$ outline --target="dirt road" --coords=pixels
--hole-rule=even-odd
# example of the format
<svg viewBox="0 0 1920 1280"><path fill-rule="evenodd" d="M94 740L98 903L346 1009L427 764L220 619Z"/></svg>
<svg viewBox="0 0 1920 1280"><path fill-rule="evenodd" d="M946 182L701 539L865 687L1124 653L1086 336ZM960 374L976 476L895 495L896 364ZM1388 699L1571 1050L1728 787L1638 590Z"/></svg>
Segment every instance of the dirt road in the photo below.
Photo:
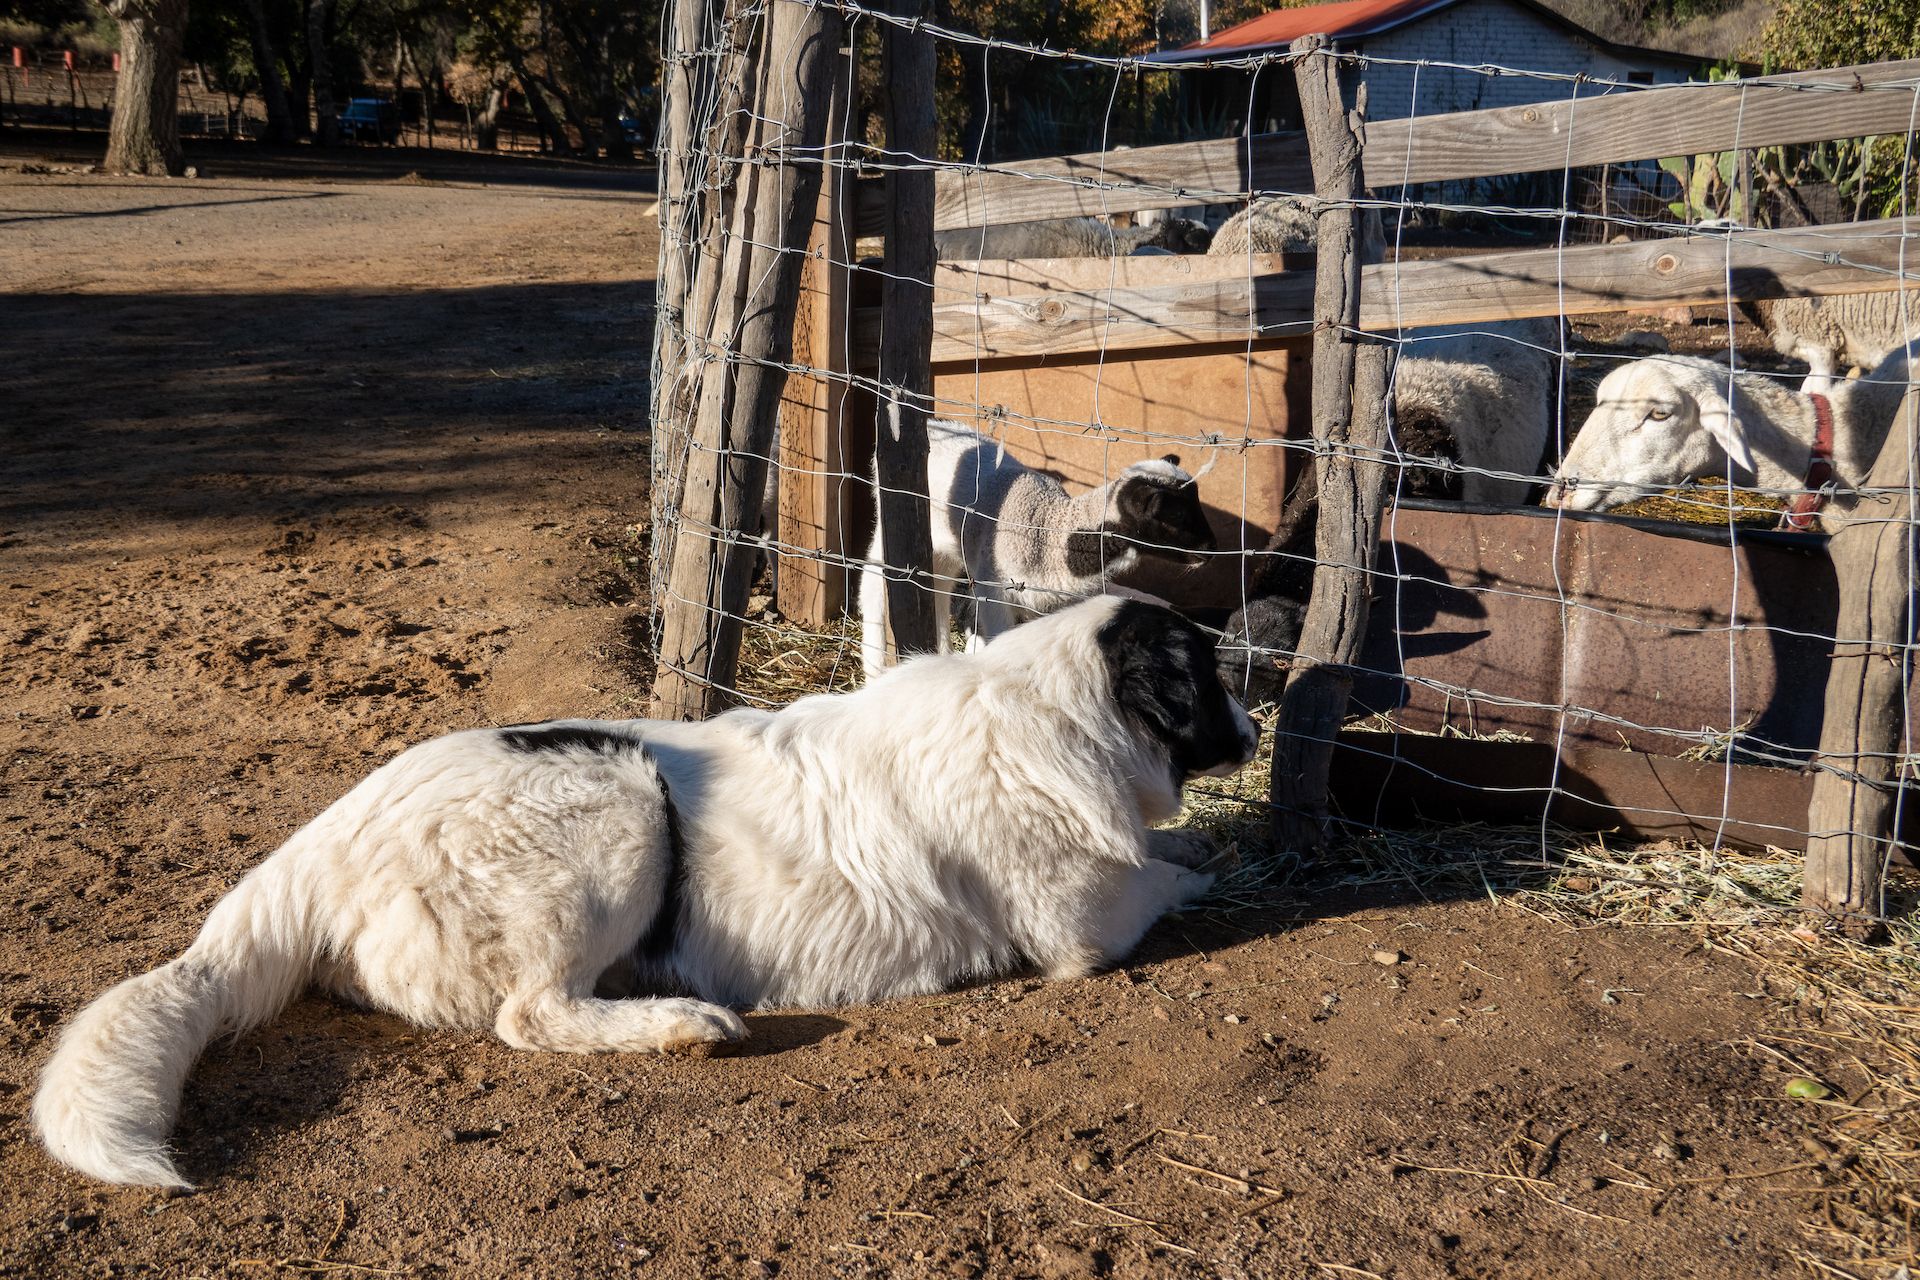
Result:
<svg viewBox="0 0 1920 1280"><path fill-rule="evenodd" d="M425 176L349 167L252 176L237 154L196 182L127 181L51 171L0 173L6 485L0 491L0 685L7 689L0 836L0 1275L930 1276L1731 1276L1781 1272L1804 1244L1796 1201L1724 1179L1803 1160L1778 1070L1737 1043L1782 1014L1745 969L1672 931L1567 928L1488 897L1471 878L1424 890L1360 866L1302 875L1261 911L1197 914L1159 929L1125 972L1056 986L1019 976L934 999L818 1014L755 1015L745 1056L699 1061L523 1056L479 1034L432 1033L309 997L268 1028L213 1048L190 1084L176 1141L198 1193L180 1199L94 1186L48 1163L23 1126L35 1073L58 1026L104 986L177 953L214 900L291 831L403 744L449 729L557 715L632 714L647 674L637 526L646 516L646 351L656 239L643 192L601 173L498 163Z"/></svg>

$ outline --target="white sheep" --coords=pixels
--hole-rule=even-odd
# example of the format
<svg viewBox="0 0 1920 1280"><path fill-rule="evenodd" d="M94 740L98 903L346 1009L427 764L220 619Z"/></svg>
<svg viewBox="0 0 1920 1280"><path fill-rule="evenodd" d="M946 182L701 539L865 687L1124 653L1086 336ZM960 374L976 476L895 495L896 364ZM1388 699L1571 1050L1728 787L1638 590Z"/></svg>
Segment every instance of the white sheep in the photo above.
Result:
<svg viewBox="0 0 1920 1280"><path fill-rule="evenodd" d="M1817 395L1794 391L1759 373L1730 371L1723 360L1663 355L1632 362L1615 369L1600 384L1596 404L1556 472L1544 505L1571 511L1603 511L1640 497L1708 476L1727 475L1737 484L1775 492L1807 488L1820 414ZM1861 482L1873 464L1907 388L1913 344L1893 351L1862 379L1843 381L1825 398L1831 410L1833 479L1843 487Z"/></svg>
<svg viewBox="0 0 1920 1280"><path fill-rule="evenodd" d="M1133 254L1148 249L1185 253L1203 253L1211 238L1204 226L1184 219L1168 219L1144 226L1117 228L1100 218L1081 217L952 229L935 232L936 254L941 261L1102 257Z"/></svg>
<svg viewBox="0 0 1920 1280"><path fill-rule="evenodd" d="M1314 251L1317 241L1317 218L1311 198L1285 195L1258 198L1226 220L1214 234L1208 253L1215 256Z"/></svg>
<svg viewBox="0 0 1920 1280"><path fill-rule="evenodd" d="M1889 292L1764 300L1753 304L1780 354L1807 362L1811 373L1800 389L1809 392L1826 391L1850 365L1869 370L1920 330L1920 294Z"/></svg>
<svg viewBox="0 0 1920 1280"><path fill-rule="evenodd" d="M1515 506L1525 501L1537 474L1544 454L1557 397L1558 321L1539 319L1408 330L1393 375L1393 437L1399 453L1409 459L1450 458L1468 469L1457 478L1414 461L1393 486L1396 493L1411 496L1457 497L1469 503Z"/></svg>

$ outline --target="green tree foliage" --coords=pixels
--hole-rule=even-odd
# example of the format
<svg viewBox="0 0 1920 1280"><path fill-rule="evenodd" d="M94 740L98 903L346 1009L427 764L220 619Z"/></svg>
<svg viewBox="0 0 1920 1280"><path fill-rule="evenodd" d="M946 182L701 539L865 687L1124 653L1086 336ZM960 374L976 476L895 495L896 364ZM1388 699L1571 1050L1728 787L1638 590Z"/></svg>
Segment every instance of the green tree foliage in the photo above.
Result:
<svg viewBox="0 0 1920 1280"><path fill-rule="evenodd" d="M459 101L479 115L509 95L527 106L554 150L629 159L632 152L622 120L645 116L658 70L659 0L192 0L184 55L234 90L260 94L271 102L263 64L271 63L288 106L284 138L309 136L315 85L310 18L320 6L320 31L336 104L352 97L420 94L427 112ZM88 0L0 0L0 19L19 9L83 8Z"/></svg>
<svg viewBox="0 0 1920 1280"><path fill-rule="evenodd" d="M1783 0L1751 54L1781 69L1808 69L1915 57L1920 51L1920 0Z"/></svg>

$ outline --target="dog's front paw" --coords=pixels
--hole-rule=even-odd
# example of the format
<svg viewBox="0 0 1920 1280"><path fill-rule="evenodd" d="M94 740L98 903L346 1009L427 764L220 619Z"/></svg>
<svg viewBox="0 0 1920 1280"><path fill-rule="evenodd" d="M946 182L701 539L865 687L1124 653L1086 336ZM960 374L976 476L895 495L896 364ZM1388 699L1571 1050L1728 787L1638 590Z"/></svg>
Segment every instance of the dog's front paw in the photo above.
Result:
<svg viewBox="0 0 1920 1280"><path fill-rule="evenodd" d="M747 1039L748 1029L740 1017L724 1007L701 1001L677 999L662 1002L671 1006L671 1021L660 1044L661 1052L693 1056L710 1056L725 1052L725 1047Z"/></svg>
<svg viewBox="0 0 1920 1280"><path fill-rule="evenodd" d="M1210 891L1216 880L1214 874L1199 872L1184 872L1177 879L1175 889L1177 896L1176 909L1190 904L1202 898Z"/></svg>
<svg viewBox="0 0 1920 1280"><path fill-rule="evenodd" d="M1190 829L1154 830L1148 832L1147 849L1149 856L1185 868L1196 868L1212 860L1217 855L1217 847L1211 837Z"/></svg>

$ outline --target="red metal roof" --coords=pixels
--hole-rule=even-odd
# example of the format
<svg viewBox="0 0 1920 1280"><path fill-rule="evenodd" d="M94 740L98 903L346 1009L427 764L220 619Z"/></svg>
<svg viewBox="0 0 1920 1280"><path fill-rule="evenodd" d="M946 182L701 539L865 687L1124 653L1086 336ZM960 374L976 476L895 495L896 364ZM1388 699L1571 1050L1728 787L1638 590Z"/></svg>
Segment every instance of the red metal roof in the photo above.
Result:
<svg viewBox="0 0 1920 1280"><path fill-rule="evenodd" d="M1336 39L1360 37L1397 26L1428 11L1446 7L1457 0L1338 0L1334 2L1274 10L1213 34L1209 39L1182 46L1181 53L1226 52L1286 45L1304 35L1323 34Z"/></svg>

